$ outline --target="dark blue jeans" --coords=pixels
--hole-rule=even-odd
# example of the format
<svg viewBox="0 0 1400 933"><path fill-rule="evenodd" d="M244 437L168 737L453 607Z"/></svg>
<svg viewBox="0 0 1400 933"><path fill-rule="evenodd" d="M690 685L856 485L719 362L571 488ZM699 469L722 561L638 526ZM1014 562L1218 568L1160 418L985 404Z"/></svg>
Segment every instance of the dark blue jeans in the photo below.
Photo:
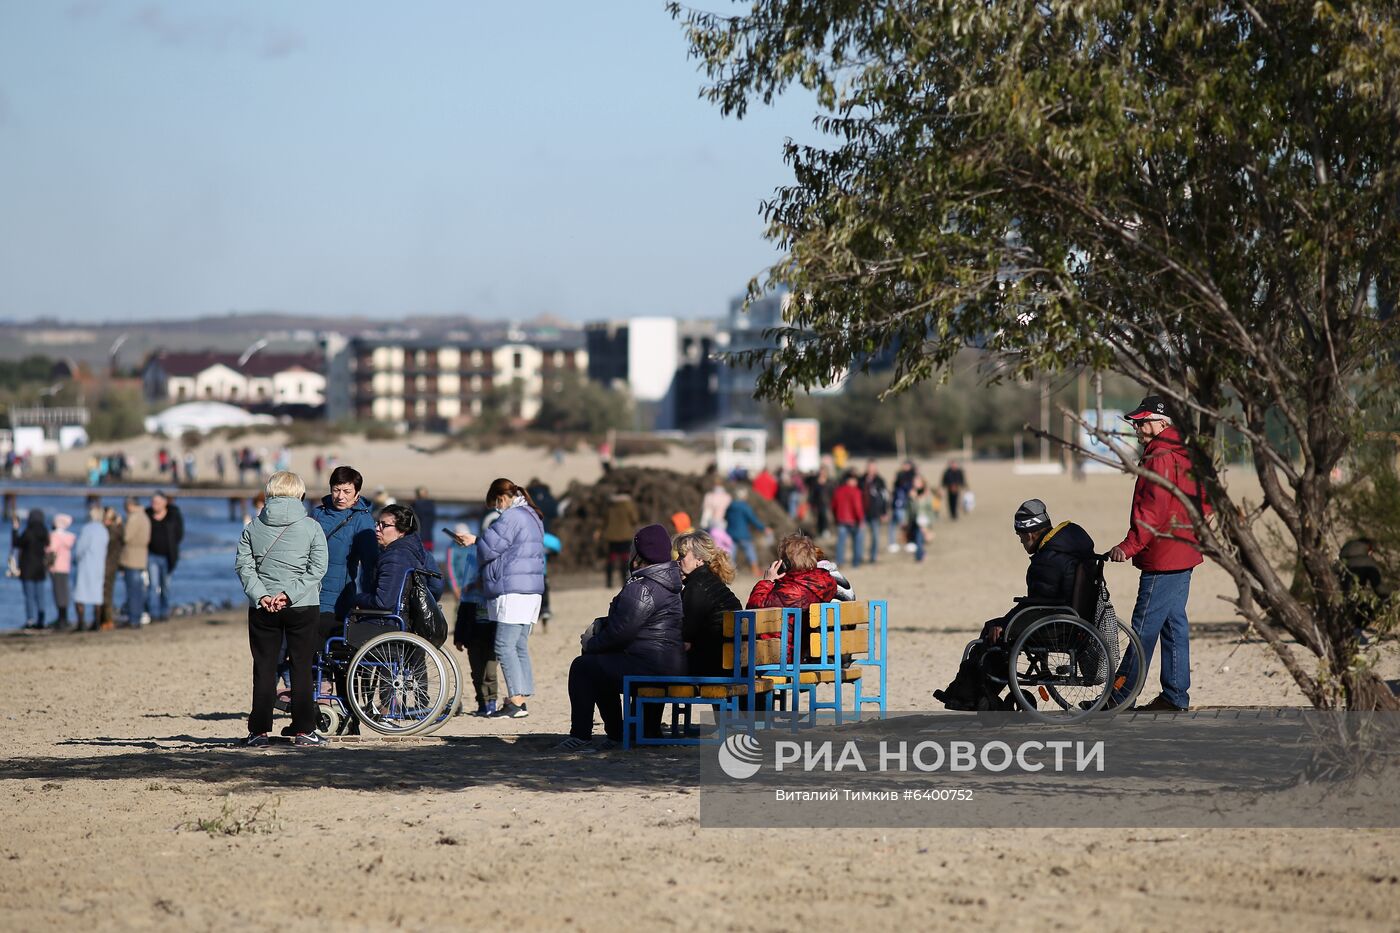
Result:
<svg viewBox="0 0 1400 933"><path fill-rule="evenodd" d="M21 583L25 605L26 624L32 623L42 627L45 622L45 612L46 608L45 591L45 580L36 580L22 579Z"/></svg>
<svg viewBox="0 0 1400 933"><path fill-rule="evenodd" d="M122 574L125 586L126 606L128 617L128 624L132 626L139 626L142 615L145 610L145 585L143 577L143 570L138 569L122 568Z"/></svg>
<svg viewBox="0 0 1400 933"><path fill-rule="evenodd" d="M1132 684L1138 675L1137 666L1139 662L1149 668L1159 637L1162 643L1161 678L1162 693L1169 702L1181 708L1189 707L1190 670L1189 665L1189 631L1186 611L1191 578L1191 570L1171 572L1142 572L1131 624L1142 640L1144 657L1138 660L1130 646L1117 673L1126 677L1125 684ZM1113 701L1118 702L1123 698L1125 691L1114 694Z"/></svg>
<svg viewBox="0 0 1400 933"><path fill-rule="evenodd" d="M835 550L837 564L843 567L847 565L843 559L847 541L851 541L851 554L852 558L849 566L855 568L861 566L861 538L862 524L837 524L837 538Z"/></svg>
<svg viewBox="0 0 1400 933"><path fill-rule="evenodd" d="M147 610L154 621L165 620L170 616L171 608L169 593L171 571L168 557L153 554L148 556L148 566L149 586L147 596Z"/></svg>

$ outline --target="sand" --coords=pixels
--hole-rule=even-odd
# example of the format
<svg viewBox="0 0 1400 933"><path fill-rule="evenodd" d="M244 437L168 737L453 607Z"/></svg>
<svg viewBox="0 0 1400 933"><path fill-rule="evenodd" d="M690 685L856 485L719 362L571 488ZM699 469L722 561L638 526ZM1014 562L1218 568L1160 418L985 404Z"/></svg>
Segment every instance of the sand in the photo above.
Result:
<svg viewBox="0 0 1400 933"><path fill-rule="evenodd" d="M0 929L262 929L295 924L317 930L779 929L840 924L877 929L1395 929L1400 898L1400 834L1393 830L932 830L702 830L695 786L700 750L651 750L559 758L547 750L567 730L566 672L582 628L611 598L599 576L555 595L555 621L532 638L538 688L528 719L501 722L459 716L431 739L247 752L228 745L245 731L250 669L245 626L237 613L99 635L21 636L0 639L0 706L6 717L5 759L0 765ZM1017 501L1040 494L1057 518L1076 518L1106 547L1123 529L1130 484L1124 477L1016 477L1006 464L970 468L979 508L962 522L940 524L926 564L881 552L879 564L849 571L860 595L891 600L891 710L930 710L929 691L950 677L962 646L1021 584L1025 559L1007 525ZM1304 701L1259 642L1243 641L1226 602L1229 580L1209 565L1197 572L1191 599L1193 704L1216 706L1290 706ZM211 836L190 826L225 810L245 819L259 804L270 831ZM1113 566L1108 580L1125 612L1136 581L1131 568ZM463 461L442 466L445 476L491 470ZM526 460L506 472L535 471Z"/></svg>

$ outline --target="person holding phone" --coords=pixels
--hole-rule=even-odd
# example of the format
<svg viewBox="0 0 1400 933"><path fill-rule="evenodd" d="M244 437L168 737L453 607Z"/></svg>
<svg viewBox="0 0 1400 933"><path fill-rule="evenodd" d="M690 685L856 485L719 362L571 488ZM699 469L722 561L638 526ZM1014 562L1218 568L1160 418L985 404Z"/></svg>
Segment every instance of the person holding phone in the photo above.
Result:
<svg viewBox="0 0 1400 933"><path fill-rule="evenodd" d="M813 540L805 535L798 533L784 537L779 546L779 559L770 564L763 578L755 584L745 605L746 609L779 608L795 608L804 610L811 604L829 602L836 597L838 582L827 569L817 566L822 559L821 551ZM788 653L791 660L797 632L790 630ZM780 636L774 634L758 636L763 639L773 639Z"/></svg>
<svg viewBox="0 0 1400 933"><path fill-rule="evenodd" d="M488 618L497 623L495 646L498 663L506 681L508 697L491 718L523 718L528 716L527 699L533 692L533 674L527 639L540 615L545 577L545 555L543 519L526 489L505 478L497 478L487 490L486 506L500 511L500 517L478 537L469 533L464 535L454 534L454 539L463 546L476 545Z"/></svg>

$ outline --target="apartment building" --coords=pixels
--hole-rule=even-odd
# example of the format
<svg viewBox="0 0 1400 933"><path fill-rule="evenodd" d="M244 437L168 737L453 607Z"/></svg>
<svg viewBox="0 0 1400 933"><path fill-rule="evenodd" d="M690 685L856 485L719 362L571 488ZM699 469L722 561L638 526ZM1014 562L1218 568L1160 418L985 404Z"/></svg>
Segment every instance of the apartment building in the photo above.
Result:
<svg viewBox="0 0 1400 933"><path fill-rule="evenodd" d="M447 431L471 422L493 405L514 422L529 422L538 412L546 391L562 389L566 375L585 376L588 356L580 335L563 332L550 340L479 341L475 339L400 337L391 335L354 337L347 342L343 355L347 366L348 411L358 419L401 424L413 430Z"/></svg>

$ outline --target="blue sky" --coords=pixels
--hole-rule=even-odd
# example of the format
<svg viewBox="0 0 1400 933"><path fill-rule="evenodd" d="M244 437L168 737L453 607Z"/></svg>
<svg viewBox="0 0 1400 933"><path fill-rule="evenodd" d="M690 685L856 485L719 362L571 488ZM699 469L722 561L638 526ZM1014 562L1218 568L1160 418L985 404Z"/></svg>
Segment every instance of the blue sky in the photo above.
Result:
<svg viewBox="0 0 1400 933"><path fill-rule="evenodd" d="M703 80L660 0L595 0L591 2L320 2L0 0L0 318L87 321L208 315L235 310L280 310L321 315L465 314L488 318L523 318L546 312L577 321L644 314L714 316L777 256L763 235L760 201L791 178L780 154L785 138L812 139L813 99L798 93L736 122L696 96Z"/></svg>

